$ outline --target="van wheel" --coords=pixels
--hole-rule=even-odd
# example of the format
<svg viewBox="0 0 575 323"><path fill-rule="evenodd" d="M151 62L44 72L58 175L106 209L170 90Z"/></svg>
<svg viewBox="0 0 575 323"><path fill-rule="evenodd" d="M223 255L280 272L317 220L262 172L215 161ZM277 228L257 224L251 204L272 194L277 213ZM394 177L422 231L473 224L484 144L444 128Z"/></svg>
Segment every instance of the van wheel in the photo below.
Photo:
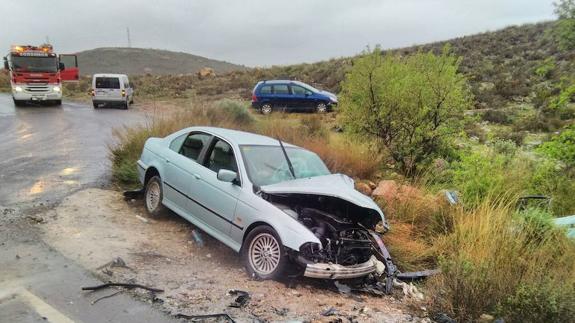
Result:
<svg viewBox="0 0 575 323"><path fill-rule="evenodd" d="M287 254L279 237L273 228L266 225L262 225L254 229L249 233L244 242L241 253L247 271L250 276L262 279L273 279L281 276L288 264Z"/></svg>
<svg viewBox="0 0 575 323"><path fill-rule="evenodd" d="M266 115L271 114L273 109L271 105L269 104L264 104L261 108L260 110L262 114Z"/></svg>
<svg viewBox="0 0 575 323"><path fill-rule="evenodd" d="M62 105L62 100L54 100L54 105L58 106Z"/></svg>
<svg viewBox="0 0 575 323"><path fill-rule="evenodd" d="M127 99L123 106L123 108L127 110L129 107L129 102Z"/></svg>
<svg viewBox="0 0 575 323"><path fill-rule="evenodd" d="M14 104L16 107L20 107L24 106L25 102L24 100L19 100L13 99Z"/></svg>
<svg viewBox="0 0 575 323"><path fill-rule="evenodd" d="M316 108L316 112L320 113L324 113L327 112L327 105L324 103L322 102L318 104Z"/></svg>
<svg viewBox="0 0 575 323"><path fill-rule="evenodd" d="M97 103L93 102L93 107L94 109L98 109L99 105Z"/></svg>

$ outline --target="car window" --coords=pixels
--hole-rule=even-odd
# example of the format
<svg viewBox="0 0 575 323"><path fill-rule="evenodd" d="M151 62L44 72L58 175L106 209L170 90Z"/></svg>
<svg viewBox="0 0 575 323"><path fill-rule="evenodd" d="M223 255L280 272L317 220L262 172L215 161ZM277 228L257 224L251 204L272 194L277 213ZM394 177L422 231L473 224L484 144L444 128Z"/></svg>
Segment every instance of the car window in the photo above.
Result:
<svg viewBox="0 0 575 323"><path fill-rule="evenodd" d="M169 146L170 149L178 153L179 152L181 147L182 147L182 144L188 135L189 134L184 134L180 136L179 136L171 141L170 145Z"/></svg>
<svg viewBox="0 0 575 323"><path fill-rule="evenodd" d="M179 151L180 154L189 158L195 161L197 161L198 158L203 149L208 143L211 137L212 136L204 133L192 133L185 139Z"/></svg>
<svg viewBox="0 0 575 323"><path fill-rule="evenodd" d="M260 90L260 94L271 94L272 90L271 91L271 86L269 85L265 85L267 86L263 86Z"/></svg>
<svg viewBox="0 0 575 323"><path fill-rule="evenodd" d="M289 94L289 92L288 85L280 84L273 86L274 92L274 94Z"/></svg>
<svg viewBox="0 0 575 323"><path fill-rule="evenodd" d="M292 85L291 87L292 91L292 94L297 95L305 95L307 90L300 86Z"/></svg>
<svg viewBox="0 0 575 323"><path fill-rule="evenodd" d="M224 169L229 170L236 172L238 171L236 161L232 147L226 142L221 140L218 140L212 149L208 159L205 166L211 170L217 173L220 169Z"/></svg>
<svg viewBox="0 0 575 323"><path fill-rule="evenodd" d="M120 89L120 80L116 77L96 77L95 86L96 88L103 89Z"/></svg>

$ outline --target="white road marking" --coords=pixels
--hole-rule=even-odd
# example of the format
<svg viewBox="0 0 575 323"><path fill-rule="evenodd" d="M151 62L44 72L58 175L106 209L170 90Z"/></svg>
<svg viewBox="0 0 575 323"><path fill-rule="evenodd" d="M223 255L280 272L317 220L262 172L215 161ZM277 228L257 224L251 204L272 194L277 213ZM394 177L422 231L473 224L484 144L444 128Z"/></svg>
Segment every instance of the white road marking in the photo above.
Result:
<svg viewBox="0 0 575 323"><path fill-rule="evenodd" d="M74 323L74 321L70 319L64 314L45 302L40 298L29 291L25 289L21 288L15 288L17 289L5 290L0 294L0 301L7 298L15 297L20 299L25 302L41 316L46 318L48 322L55 323Z"/></svg>

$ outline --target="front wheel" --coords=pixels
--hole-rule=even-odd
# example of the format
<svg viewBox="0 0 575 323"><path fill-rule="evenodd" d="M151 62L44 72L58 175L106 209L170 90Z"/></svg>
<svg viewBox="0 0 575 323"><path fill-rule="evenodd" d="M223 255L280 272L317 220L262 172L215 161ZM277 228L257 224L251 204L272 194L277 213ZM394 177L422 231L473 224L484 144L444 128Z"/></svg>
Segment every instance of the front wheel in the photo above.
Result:
<svg viewBox="0 0 575 323"><path fill-rule="evenodd" d="M22 100L19 100L13 99L14 104L16 107L20 107L24 106L24 105L26 101Z"/></svg>
<svg viewBox="0 0 575 323"><path fill-rule="evenodd" d="M163 197L163 191L161 178L158 176L153 176L147 183L145 189L145 204L147 212L153 217L157 217L163 214L165 210L165 208L162 203Z"/></svg>
<svg viewBox="0 0 575 323"><path fill-rule="evenodd" d="M242 248L242 256L247 272L250 276L262 279L271 279L278 278L284 271L287 265L287 255L280 239L274 229L266 225L263 225L256 228L249 233Z"/></svg>
<svg viewBox="0 0 575 323"><path fill-rule="evenodd" d="M319 113L326 113L328 109L326 104L322 102L317 105L316 110Z"/></svg>

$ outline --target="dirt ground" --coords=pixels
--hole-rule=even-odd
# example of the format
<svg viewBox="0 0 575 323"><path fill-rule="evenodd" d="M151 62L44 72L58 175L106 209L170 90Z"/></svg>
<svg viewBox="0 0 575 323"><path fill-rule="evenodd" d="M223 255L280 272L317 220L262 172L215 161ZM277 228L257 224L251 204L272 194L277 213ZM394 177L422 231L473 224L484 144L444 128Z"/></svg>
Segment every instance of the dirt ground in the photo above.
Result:
<svg viewBox="0 0 575 323"><path fill-rule="evenodd" d="M226 312L239 322L254 321L383 322L418 322L422 320L413 315L407 301L388 296L380 297L368 295L348 295L338 293L331 283L299 278L289 284L275 281L257 281L250 278L245 272L238 255L231 249L200 231L205 244L201 247L192 237L193 226L174 214L153 220L147 216L140 201L124 201L122 194L116 191L97 189L85 189L65 198L59 206L40 215L38 221L46 242L69 258L92 271L104 281L121 282L133 282L166 290L153 296L147 292L133 291L140 297L159 304L172 314L198 315ZM236 297L227 292L233 289L248 291L252 297L242 308L229 307ZM336 312L332 315L324 317L321 313L333 307ZM111 263L118 256L123 262ZM114 302L112 297L101 302Z"/></svg>

